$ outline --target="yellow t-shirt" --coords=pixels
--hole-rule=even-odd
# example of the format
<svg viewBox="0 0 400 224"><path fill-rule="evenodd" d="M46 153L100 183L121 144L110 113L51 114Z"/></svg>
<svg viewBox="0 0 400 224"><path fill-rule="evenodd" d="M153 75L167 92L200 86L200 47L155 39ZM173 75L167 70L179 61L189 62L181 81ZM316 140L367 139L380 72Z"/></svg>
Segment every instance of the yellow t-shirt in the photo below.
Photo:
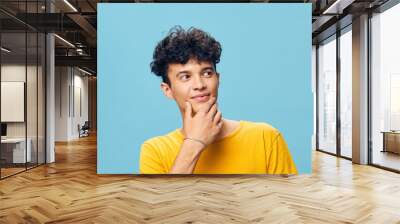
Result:
<svg viewBox="0 0 400 224"><path fill-rule="evenodd" d="M279 131L266 123L258 123L246 121L240 121L238 127L229 135L207 146L202 152L194 170L194 174L297 174L297 169L291 157L287 144ZM145 174L167 174L172 167L181 147L184 137L180 130L177 129L165 135L152 138L144 142L141 148L140 161L140 173Z"/></svg>

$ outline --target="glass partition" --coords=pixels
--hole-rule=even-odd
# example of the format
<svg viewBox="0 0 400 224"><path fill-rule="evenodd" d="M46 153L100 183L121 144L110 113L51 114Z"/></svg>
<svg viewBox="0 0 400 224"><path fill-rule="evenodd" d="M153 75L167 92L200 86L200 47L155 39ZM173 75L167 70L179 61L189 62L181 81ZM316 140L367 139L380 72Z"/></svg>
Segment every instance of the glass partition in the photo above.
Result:
<svg viewBox="0 0 400 224"><path fill-rule="evenodd" d="M351 25L342 31L340 38L340 103L340 155L349 158L353 157L352 156L352 34Z"/></svg>
<svg viewBox="0 0 400 224"><path fill-rule="evenodd" d="M372 50L371 97L371 116L372 126L371 124L372 150L371 159L372 164L395 170L400 171L400 65L399 61L400 55L400 34L398 31L398 24L400 20L400 3L384 12L375 15L371 18Z"/></svg>
<svg viewBox="0 0 400 224"><path fill-rule="evenodd" d="M45 163L45 61L46 57L45 46L46 42L45 38L45 34L31 26L22 22L14 17L23 16L25 12L32 13L44 13L44 1L0 1L0 7L10 10L14 10L14 14L6 14L0 11L0 44L1 48L0 65L0 91L1 95L0 100L1 141L0 148L0 177L1 179L39 165Z"/></svg>
<svg viewBox="0 0 400 224"><path fill-rule="evenodd" d="M335 35L319 45L318 50L318 106L318 149L327 152L336 154L336 37Z"/></svg>
<svg viewBox="0 0 400 224"><path fill-rule="evenodd" d="M1 103L0 107L1 115L2 133L0 149L1 151L1 172L2 178L26 170L26 163L31 161L31 152L29 146L27 151L26 136L26 76L27 72L26 59L27 54L26 49L26 32L12 33L3 33L1 35L1 45L2 49L1 56Z"/></svg>

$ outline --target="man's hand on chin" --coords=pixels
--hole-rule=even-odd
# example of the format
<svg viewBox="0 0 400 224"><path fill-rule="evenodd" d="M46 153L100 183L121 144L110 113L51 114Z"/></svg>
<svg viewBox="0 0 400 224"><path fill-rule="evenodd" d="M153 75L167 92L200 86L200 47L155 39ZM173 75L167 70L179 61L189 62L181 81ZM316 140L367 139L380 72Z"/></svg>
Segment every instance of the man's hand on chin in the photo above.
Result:
<svg viewBox="0 0 400 224"><path fill-rule="evenodd" d="M217 109L216 97L210 97L210 100L200 105L198 111L193 115L193 110L190 102L186 102L183 120L183 132L185 137L179 153L170 171L172 173L188 174L193 173L194 168L203 150L216 139L222 128L223 124L221 112Z"/></svg>
<svg viewBox="0 0 400 224"><path fill-rule="evenodd" d="M198 140L202 141L206 145L211 144L215 139L222 128L222 116L221 112L217 109L216 97L211 97L208 101L204 103L199 105L198 110L192 117L193 111L192 106L190 102L186 102L186 105L183 122L183 131L185 138L189 138Z"/></svg>

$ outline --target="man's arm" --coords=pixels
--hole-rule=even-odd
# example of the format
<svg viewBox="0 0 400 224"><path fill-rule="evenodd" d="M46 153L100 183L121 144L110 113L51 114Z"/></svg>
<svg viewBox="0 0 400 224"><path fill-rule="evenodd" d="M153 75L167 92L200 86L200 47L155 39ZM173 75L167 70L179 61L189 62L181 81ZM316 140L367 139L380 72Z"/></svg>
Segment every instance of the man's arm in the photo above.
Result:
<svg viewBox="0 0 400 224"><path fill-rule="evenodd" d="M290 153L288 146L281 133L278 133L273 140L270 148L267 152L266 158L267 158L268 163L267 170L267 174L298 174L298 172L295 164Z"/></svg>
<svg viewBox="0 0 400 224"><path fill-rule="evenodd" d="M151 144L145 143L141 145L140 161L140 165L139 169L141 174L162 174L167 173L167 171L161 161L159 153L155 149Z"/></svg>
<svg viewBox="0 0 400 224"><path fill-rule="evenodd" d="M169 173L174 174L189 174L193 173L196 164L203 150L216 139L222 128L222 113L217 109L216 98L212 97L208 102L204 104L194 116L192 116L192 109L191 104L187 101L183 121L183 130L185 138L182 145L179 153Z"/></svg>
<svg viewBox="0 0 400 224"><path fill-rule="evenodd" d="M201 143L198 143L190 141L184 141L182 145L179 153L170 171L168 172L171 174L189 174L193 173L196 164L199 158L204 147Z"/></svg>

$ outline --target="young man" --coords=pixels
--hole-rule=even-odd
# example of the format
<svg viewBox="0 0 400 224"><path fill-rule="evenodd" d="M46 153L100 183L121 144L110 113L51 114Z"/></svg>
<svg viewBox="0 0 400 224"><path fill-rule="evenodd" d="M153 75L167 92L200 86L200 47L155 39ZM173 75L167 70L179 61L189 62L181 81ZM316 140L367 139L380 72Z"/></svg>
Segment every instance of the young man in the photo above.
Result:
<svg viewBox="0 0 400 224"><path fill-rule="evenodd" d="M185 30L180 27L176 27L162 40L158 44L155 49L151 66L151 71L162 78L161 89L168 98L175 100L182 116L183 122L183 127L165 135L152 138L144 142L141 149L140 164L140 173L147 174L160 174L164 173L181 174L190 174L194 173L213 174L297 174L297 170L283 137L278 130L265 123L257 123L245 121L236 121L223 118L217 103L220 74L216 70L216 65L219 61L222 49L220 43L208 34L198 29L192 28Z"/></svg>

